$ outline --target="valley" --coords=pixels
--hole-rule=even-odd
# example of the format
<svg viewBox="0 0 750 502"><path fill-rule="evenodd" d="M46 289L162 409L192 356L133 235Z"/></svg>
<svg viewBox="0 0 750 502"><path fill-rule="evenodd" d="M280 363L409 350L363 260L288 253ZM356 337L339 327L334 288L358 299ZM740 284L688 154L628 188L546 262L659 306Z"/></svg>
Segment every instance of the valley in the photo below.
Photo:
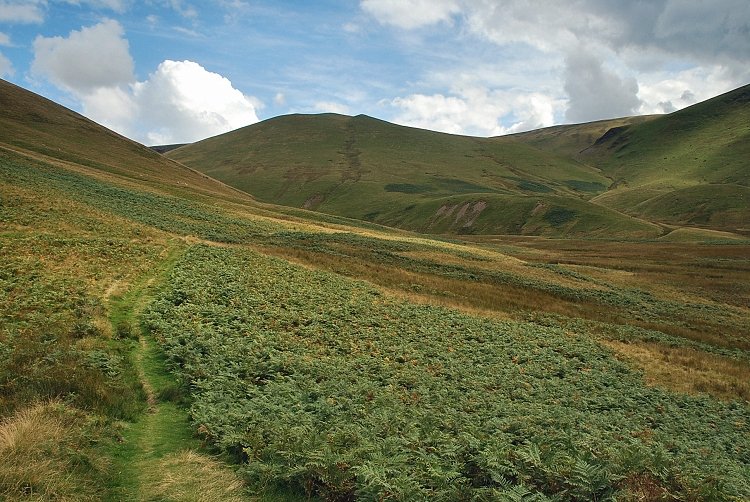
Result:
<svg viewBox="0 0 750 502"><path fill-rule="evenodd" d="M0 81L0 484L0 499L25 500L743 500L750 497L750 245L748 238L747 87L668 116L625 119L486 139L452 136L395 126L374 119L333 115L282 117L159 155L30 92ZM651 139L672 129L672 142Z"/></svg>

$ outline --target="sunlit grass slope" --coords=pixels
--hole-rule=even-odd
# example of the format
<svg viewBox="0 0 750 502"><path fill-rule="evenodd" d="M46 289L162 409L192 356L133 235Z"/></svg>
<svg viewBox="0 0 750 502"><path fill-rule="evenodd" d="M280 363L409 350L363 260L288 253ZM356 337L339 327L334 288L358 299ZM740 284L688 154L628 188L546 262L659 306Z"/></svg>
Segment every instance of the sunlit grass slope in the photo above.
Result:
<svg viewBox="0 0 750 502"><path fill-rule="evenodd" d="M125 138L74 112L1 79L0 82L0 147L22 153L31 157L59 163L77 169L92 169L100 175L114 174L138 182L149 181L167 191L188 187L192 195L205 194L215 197L227 197L235 199L247 199L234 190L197 172L169 160L144 146Z"/></svg>
<svg viewBox="0 0 750 502"><path fill-rule="evenodd" d="M603 191L611 184L610 180L585 164L511 140L502 141L444 134L395 125L368 117L325 114L280 117L171 151L167 155L266 201L311 209L418 231L458 233L524 233L540 235L582 235L591 230L593 235L605 234L594 230L609 228L609 236L648 237L660 234L657 227L590 204L583 200ZM460 210L465 203L471 210ZM526 226L527 219L536 221Z"/></svg>
<svg viewBox="0 0 750 502"><path fill-rule="evenodd" d="M613 128L622 127L649 121L655 119L659 115L646 115L642 116L625 117L578 124L554 126L495 138L499 141L505 141L511 138L525 143L545 151L549 151L575 159L581 152L589 148L608 131Z"/></svg>

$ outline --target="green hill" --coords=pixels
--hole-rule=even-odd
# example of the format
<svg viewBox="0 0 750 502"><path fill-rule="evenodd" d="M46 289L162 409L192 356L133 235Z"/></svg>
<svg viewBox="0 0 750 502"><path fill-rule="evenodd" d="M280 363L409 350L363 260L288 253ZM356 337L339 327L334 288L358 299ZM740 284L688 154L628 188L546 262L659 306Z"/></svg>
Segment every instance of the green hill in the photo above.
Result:
<svg viewBox="0 0 750 502"><path fill-rule="evenodd" d="M630 119L596 123L608 126L597 139L584 148L578 134L580 127L589 129L589 125L567 126L518 135L519 139L546 151L565 152L578 161L594 166L614 181L611 189L591 200L614 209L640 218L664 223L743 232L747 232L750 219L750 86L745 86L668 115L636 120Z"/></svg>
<svg viewBox="0 0 750 502"><path fill-rule="evenodd" d="M588 203L584 200L605 190L612 181L586 164L512 140L503 141L445 134L395 125L368 117L325 114L280 117L170 151L168 156L249 193L263 201L315 210L423 232L484 233L525 233L537 235L590 234L637 238L660 235L657 226ZM446 208L470 204L473 209L471 216L457 216L451 223L445 218ZM560 225L561 213L566 225Z"/></svg>
<svg viewBox="0 0 750 502"><path fill-rule="evenodd" d="M548 128L511 136L486 139L451 135L399 126L365 116L299 115L280 117L170 151L168 156L247 192L264 201L340 215L423 232L474 233L503 233L556 236L655 237L666 231L664 225L704 227L723 231L746 232L750 211L747 201L750 150L749 85L708 101L665 116L634 117ZM462 208L465 203L473 209L450 221L444 214L452 207ZM561 214L568 224L560 226Z"/></svg>

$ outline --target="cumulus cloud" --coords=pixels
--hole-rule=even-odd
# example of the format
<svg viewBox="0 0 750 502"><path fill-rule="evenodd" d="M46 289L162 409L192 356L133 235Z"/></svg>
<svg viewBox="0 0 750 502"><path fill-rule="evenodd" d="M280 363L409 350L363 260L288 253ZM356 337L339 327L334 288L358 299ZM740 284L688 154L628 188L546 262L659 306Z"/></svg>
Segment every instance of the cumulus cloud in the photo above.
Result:
<svg viewBox="0 0 750 502"><path fill-rule="evenodd" d="M715 58L730 59L747 62L750 58L750 4L745 0L726 0L716 1L694 0L669 0L655 22L653 32L647 41L650 44L662 46L668 51L687 55L711 61Z"/></svg>
<svg viewBox="0 0 750 502"><path fill-rule="evenodd" d="M720 66L707 66L688 69L673 73L661 72L642 76L639 86L639 97L642 102L638 112L644 114L661 113L668 113L710 98L717 95L716 89L727 90L733 87L731 80Z"/></svg>
<svg viewBox="0 0 750 502"><path fill-rule="evenodd" d="M383 24L388 24L407 29L411 29L442 22L449 21L453 15L460 11L459 1L455 0L362 0L361 5L362 9Z"/></svg>
<svg viewBox="0 0 750 502"><path fill-rule="evenodd" d="M314 103L312 108L314 112L327 113L335 113L339 114L346 115L350 114L350 109L347 105L340 103L328 101L320 101L315 103Z"/></svg>
<svg viewBox="0 0 750 502"><path fill-rule="evenodd" d="M168 143L191 142L228 131L258 121L256 110L262 103L236 90L228 79L191 61L165 61L144 81L138 81L134 73L134 67L122 26L115 21L107 20L96 25L71 32L68 37L38 37L34 43L35 57L31 67L34 73L45 77L77 98L87 116L125 135L146 143Z"/></svg>
<svg viewBox="0 0 750 502"><path fill-rule="evenodd" d="M527 93L519 91L493 91L483 88L465 88L460 91L460 95L451 95L435 94L431 95L417 94L396 98L387 103L399 110L394 121L399 124L449 133L482 136L493 136L523 131L553 125L556 110L561 106L561 102L552 99L540 93ZM502 124L509 123L509 127Z"/></svg>
<svg viewBox="0 0 750 502"><path fill-rule="evenodd" d="M114 86L134 81L134 63L129 51L129 44L125 38L122 26L115 20L106 20L96 25L83 28L79 31L72 31L67 38L38 36L35 40L33 46L35 57L31 67L32 72L46 76L55 83L69 90L79 93L91 92L100 87Z"/></svg>
<svg viewBox="0 0 750 502"><path fill-rule="evenodd" d="M555 70L536 83L526 86L524 94L541 93L555 103L567 98L569 103L566 119L577 121L638 113L666 112L692 104L695 100L682 97L686 90L698 99L704 99L750 81L750 3L746 0L658 0L650 2L625 2L614 0L548 0L543 7L527 0L440 0L433 12L421 2L399 2L395 0L360 0L361 10L379 22L404 29L423 28L447 21L459 23L460 35L468 34L493 44L505 51L521 51L527 54L527 68L541 59L543 67ZM455 130L467 122L452 111L464 105L474 106L472 101L458 95L459 102L432 94L437 109L421 111L423 101L416 92L406 101L397 102L405 110L401 117L430 128L430 115L436 116L434 127ZM473 71L478 75L493 64L479 59ZM425 75L421 80L427 87L441 85ZM582 46L598 56L575 54ZM442 72L456 74L461 62L453 68ZM693 74L704 74L706 81L694 78ZM497 84L492 92L506 88L504 84Z"/></svg>
<svg viewBox="0 0 750 502"><path fill-rule="evenodd" d="M32 23L41 23L44 19L44 0L0 0L0 22L17 23L31 24Z"/></svg>
<svg viewBox="0 0 750 502"><path fill-rule="evenodd" d="M167 61L162 62L147 81L136 83L133 87L133 97L141 112L141 118L148 126L147 140L152 143L192 142L206 137L223 133L258 121L254 100L233 87L229 80L216 73L210 72L197 63L189 61Z"/></svg>
<svg viewBox="0 0 750 502"><path fill-rule="evenodd" d="M399 97L392 100L391 104L402 111L395 119L395 122L409 126L436 130L454 134L459 134L463 132L463 125L468 121L466 115L468 106L465 100L454 96L445 96L441 94L428 95L420 94L413 94L404 98Z"/></svg>
<svg viewBox="0 0 750 502"><path fill-rule="evenodd" d="M591 54L579 51L566 57L565 80L564 88L569 98L568 108L566 112L566 120L573 122L583 122L631 115L635 114L641 103L638 97L638 82L633 78L627 77L623 78L604 67L602 60Z"/></svg>

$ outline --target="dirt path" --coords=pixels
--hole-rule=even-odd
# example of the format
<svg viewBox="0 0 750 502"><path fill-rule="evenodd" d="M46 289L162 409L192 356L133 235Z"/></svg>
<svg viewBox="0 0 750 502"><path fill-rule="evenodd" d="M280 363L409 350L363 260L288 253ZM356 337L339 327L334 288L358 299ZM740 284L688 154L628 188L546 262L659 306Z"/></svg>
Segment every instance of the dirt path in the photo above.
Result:
<svg viewBox="0 0 750 502"><path fill-rule="evenodd" d="M110 317L113 327L126 321L138 335L138 341L133 343L132 360L140 377L146 396L148 409L135 423L123 423L122 440L112 453L116 480L111 488L109 501L227 501L231 502L257 500L247 494L244 484L230 466L203 451L200 442L194 437L187 412L180 404L181 396L178 384L166 369L164 358L155 341L145 334L138 321L141 313L153 296L156 287L174 263L178 254L176 250L169 255L158 269L134 285L121 297L113 296L109 297Z"/></svg>

